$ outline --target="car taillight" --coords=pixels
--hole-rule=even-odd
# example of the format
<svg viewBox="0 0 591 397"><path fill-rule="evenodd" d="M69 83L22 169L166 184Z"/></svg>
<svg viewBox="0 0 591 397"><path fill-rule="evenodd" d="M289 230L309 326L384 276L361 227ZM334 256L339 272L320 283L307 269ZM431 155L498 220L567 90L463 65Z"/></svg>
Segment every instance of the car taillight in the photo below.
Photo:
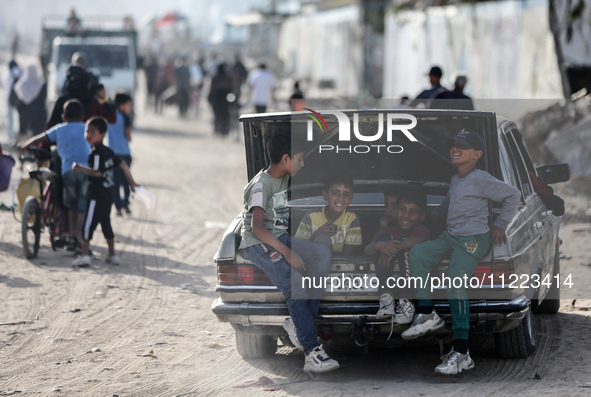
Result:
<svg viewBox="0 0 591 397"><path fill-rule="evenodd" d="M221 286L237 286L242 285L265 286L269 286L273 285L261 269L249 264L242 264L238 265L234 264L218 264L217 268L218 274L218 284Z"/></svg>
<svg viewBox="0 0 591 397"><path fill-rule="evenodd" d="M493 285L497 285L502 284L502 279L509 280L509 276L514 273L514 267L512 263L499 262L501 263L494 263L485 265L481 265L477 266L473 276L481 281L482 285L491 285L491 280Z"/></svg>

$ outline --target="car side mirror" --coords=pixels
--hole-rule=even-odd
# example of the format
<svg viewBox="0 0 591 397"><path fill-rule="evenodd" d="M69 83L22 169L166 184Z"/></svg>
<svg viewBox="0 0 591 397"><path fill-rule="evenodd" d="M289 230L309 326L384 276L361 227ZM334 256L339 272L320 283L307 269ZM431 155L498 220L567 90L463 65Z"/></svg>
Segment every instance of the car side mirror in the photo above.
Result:
<svg viewBox="0 0 591 397"><path fill-rule="evenodd" d="M543 183L549 184L568 181L570 178L570 166L565 163L560 163L556 164L548 164L537 167L536 172L537 170L538 177Z"/></svg>

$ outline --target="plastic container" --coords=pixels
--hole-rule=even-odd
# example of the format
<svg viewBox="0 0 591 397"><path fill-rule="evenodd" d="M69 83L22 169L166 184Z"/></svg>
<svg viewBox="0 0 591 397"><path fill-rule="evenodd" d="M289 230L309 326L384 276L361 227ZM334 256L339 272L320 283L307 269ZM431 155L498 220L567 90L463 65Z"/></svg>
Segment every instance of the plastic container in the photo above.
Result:
<svg viewBox="0 0 591 397"><path fill-rule="evenodd" d="M134 200L138 203L143 207L149 210L155 207L155 199L154 195L145 189L141 187L136 187L135 189Z"/></svg>
<svg viewBox="0 0 591 397"><path fill-rule="evenodd" d="M11 175L13 166L14 166L15 162L14 158L10 155L6 154L3 154L0 160L0 192L7 190L10 184Z"/></svg>

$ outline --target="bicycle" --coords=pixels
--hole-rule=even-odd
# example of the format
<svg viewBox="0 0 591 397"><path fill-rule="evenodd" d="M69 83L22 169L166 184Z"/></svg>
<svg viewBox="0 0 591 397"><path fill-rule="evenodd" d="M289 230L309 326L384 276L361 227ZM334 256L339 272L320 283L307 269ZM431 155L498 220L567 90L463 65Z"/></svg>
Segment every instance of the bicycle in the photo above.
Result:
<svg viewBox="0 0 591 397"><path fill-rule="evenodd" d="M28 196L23 207L21 226L23 250L26 258L31 259L37 256L40 246L40 240L41 234L46 227L49 231L49 237L52 249L55 251L59 248L63 248L66 242L64 236L67 235L67 224L66 213L61 211L59 205L55 205L53 197L53 192L51 187L52 181L59 177L56 173L45 167L41 167L29 171L30 178L39 182L39 191L42 192L41 197L32 196ZM47 155L46 150L36 148L32 150L37 160Z"/></svg>

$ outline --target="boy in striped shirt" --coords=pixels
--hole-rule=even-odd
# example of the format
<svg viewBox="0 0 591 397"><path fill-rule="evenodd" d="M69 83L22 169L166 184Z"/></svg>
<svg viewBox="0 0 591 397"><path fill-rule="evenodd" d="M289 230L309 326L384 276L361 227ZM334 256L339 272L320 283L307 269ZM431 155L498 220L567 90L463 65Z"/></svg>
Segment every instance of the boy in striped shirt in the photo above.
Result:
<svg viewBox="0 0 591 397"><path fill-rule="evenodd" d="M354 197L353 190L353 181L344 177L337 177L332 179L326 184L322 194L327 205L320 211L306 213L297 230L295 237L316 242L324 245L331 249L333 253L342 254L347 256L360 254L362 243L360 221L356 214L347 210Z"/></svg>

